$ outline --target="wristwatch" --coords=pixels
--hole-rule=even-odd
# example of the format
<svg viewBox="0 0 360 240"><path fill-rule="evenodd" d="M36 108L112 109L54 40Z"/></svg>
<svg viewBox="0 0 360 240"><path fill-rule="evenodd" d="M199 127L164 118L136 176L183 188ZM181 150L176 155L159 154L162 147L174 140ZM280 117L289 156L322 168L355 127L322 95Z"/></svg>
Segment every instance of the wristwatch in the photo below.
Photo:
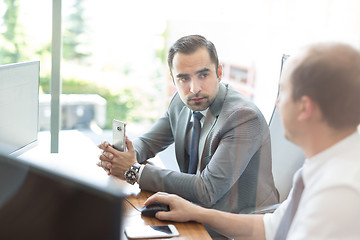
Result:
<svg viewBox="0 0 360 240"><path fill-rule="evenodd" d="M127 182L133 185L138 179L138 174L140 169L140 165L139 163L135 163L135 164L131 166L131 168L126 171L125 171L124 175Z"/></svg>

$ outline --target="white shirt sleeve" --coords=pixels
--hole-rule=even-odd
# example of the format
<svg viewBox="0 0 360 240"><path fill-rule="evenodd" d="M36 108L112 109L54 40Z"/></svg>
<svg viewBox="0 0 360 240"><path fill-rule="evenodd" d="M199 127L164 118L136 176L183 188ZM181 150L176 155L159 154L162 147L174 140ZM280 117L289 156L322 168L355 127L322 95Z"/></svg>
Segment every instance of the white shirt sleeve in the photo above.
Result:
<svg viewBox="0 0 360 240"><path fill-rule="evenodd" d="M265 231L265 234L266 240L270 240L274 238L276 232L281 220L289 201L287 198L274 212L275 213L268 213L264 215L263 219Z"/></svg>
<svg viewBox="0 0 360 240"><path fill-rule="evenodd" d="M141 163L138 175L137 183L138 182L139 184L141 176L143 170L145 166L146 165L142 164Z"/></svg>
<svg viewBox="0 0 360 240"><path fill-rule="evenodd" d="M311 199L306 199L306 207L302 208L300 212L297 212L292 225L289 230L288 239L300 239L319 240L340 239L344 240L351 239L360 239L360 226L359 222L360 208L360 197L358 192L350 187L338 186L324 189L311 196Z"/></svg>

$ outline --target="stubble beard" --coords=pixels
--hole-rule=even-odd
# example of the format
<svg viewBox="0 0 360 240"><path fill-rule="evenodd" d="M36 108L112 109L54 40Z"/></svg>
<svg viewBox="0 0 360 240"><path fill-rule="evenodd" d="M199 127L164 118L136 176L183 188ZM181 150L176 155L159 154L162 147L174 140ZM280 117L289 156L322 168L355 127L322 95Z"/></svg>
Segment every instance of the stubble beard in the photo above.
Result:
<svg viewBox="0 0 360 240"><path fill-rule="evenodd" d="M187 97L186 105L192 110L195 111L202 111L208 108L211 104L209 101L209 96L205 95L194 94ZM192 100L195 98L202 98L201 101L196 101Z"/></svg>

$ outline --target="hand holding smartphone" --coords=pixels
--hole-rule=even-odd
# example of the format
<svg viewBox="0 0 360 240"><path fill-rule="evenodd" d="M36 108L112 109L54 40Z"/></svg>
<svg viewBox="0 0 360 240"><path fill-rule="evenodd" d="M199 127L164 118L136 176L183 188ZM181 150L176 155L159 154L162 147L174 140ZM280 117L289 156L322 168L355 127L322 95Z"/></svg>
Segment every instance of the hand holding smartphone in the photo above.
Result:
<svg viewBox="0 0 360 240"><path fill-rule="evenodd" d="M131 226L125 227L125 233L127 237L132 239L155 238L168 237L179 236L179 232L178 231L174 225L163 225L157 226L144 225L140 226Z"/></svg>
<svg viewBox="0 0 360 240"><path fill-rule="evenodd" d="M125 132L126 124L125 122L114 119L113 122L113 130L112 128L113 134L113 144L114 148L120 151L124 152L126 148L126 134Z"/></svg>

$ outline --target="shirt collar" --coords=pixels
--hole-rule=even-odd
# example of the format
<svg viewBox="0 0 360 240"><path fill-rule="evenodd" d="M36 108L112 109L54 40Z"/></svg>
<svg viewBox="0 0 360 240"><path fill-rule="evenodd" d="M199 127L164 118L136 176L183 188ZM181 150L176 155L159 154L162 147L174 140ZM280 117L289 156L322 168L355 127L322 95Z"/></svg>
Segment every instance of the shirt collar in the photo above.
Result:
<svg viewBox="0 0 360 240"><path fill-rule="evenodd" d="M205 117L202 117L200 121L201 125L201 127L202 127L205 121L206 115L209 109L209 108L204 109L206 110L198 111ZM189 121L193 122L193 117L191 114L191 120ZM192 113L194 112L193 110Z"/></svg>
<svg viewBox="0 0 360 240"><path fill-rule="evenodd" d="M323 151L317 154L310 158L305 160L303 174L305 182L306 184L306 179L310 178L312 176L317 172L319 168L321 168L328 163L332 159L335 157L340 157L344 154L347 154L349 148L353 146L358 146L360 142L360 136L358 131L357 131L352 134L337 143Z"/></svg>
<svg viewBox="0 0 360 240"><path fill-rule="evenodd" d="M359 133L356 131L338 142L332 146L317 154L310 158L309 159L308 161L317 161L323 159L328 159L332 157L333 156L340 154L345 151L348 147L354 144L354 140L356 143L360 137Z"/></svg>

